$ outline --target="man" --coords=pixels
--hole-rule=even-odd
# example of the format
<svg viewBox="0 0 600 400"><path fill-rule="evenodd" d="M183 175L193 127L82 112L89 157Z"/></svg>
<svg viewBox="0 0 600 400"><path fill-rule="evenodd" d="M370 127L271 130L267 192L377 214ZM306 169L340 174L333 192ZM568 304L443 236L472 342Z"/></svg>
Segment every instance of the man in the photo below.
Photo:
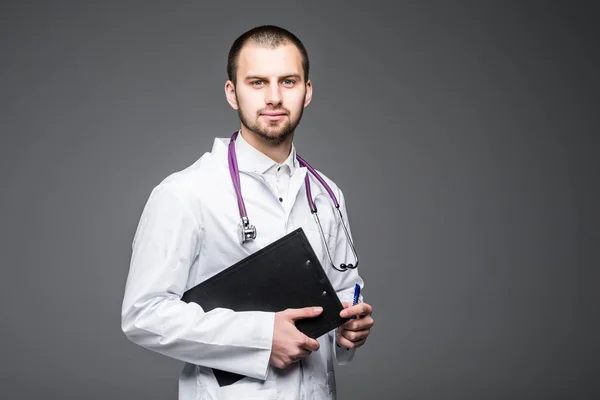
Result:
<svg viewBox="0 0 600 400"><path fill-rule="evenodd" d="M234 144L244 201L247 213L258 233L254 240L241 244L239 238L240 211L228 163L229 138L215 139L212 151L205 154L191 166L168 177L153 190L144 209L133 243L133 251L122 309L122 329L130 340L144 347L185 362L179 383L179 399L335 399L334 362L342 364L351 361L356 349L364 344L373 324L371 305L361 302L355 306L351 304L355 284L364 285L356 269L338 272L331 266L325 246L330 248L335 265L354 262L353 254L339 218L324 187L310 174L312 197L317 205L326 243L322 239L309 207L304 184L307 169L298 163L293 140L295 129L312 97L312 82L308 79L309 61L304 45L291 33L276 26L260 26L245 33L232 44L228 61L228 80L225 85L226 100L239 114L241 128ZM345 308L341 313L342 318L355 317L337 329L315 340L306 336L295 327L294 321L317 316L322 311L317 308L291 309L279 312L237 312L221 308L205 312L200 305L179 300L185 291L299 227L303 228ZM212 368L244 375L243 379L231 385L218 386ZM343 194L331 180L323 176L336 195L345 221L347 217Z"/></svg>

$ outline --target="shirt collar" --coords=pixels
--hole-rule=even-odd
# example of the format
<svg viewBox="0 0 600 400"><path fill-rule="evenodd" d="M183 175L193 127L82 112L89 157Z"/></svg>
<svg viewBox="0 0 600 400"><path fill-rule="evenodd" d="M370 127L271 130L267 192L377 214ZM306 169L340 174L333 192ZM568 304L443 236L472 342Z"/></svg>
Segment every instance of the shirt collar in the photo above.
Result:
<svg viewBox="0 0 600 400"><path fill-rule="evenodd" d="M246 141L240 132L237 137L235 143L235 147L239 171L252 172L262 174L273 168L286 165L289 167L289 174L292 175L295 169L299 166L296 158L296 152L295 147L292 143L292 148L290 154L284 162L280 164L270 158L255 148Z"/></svg>

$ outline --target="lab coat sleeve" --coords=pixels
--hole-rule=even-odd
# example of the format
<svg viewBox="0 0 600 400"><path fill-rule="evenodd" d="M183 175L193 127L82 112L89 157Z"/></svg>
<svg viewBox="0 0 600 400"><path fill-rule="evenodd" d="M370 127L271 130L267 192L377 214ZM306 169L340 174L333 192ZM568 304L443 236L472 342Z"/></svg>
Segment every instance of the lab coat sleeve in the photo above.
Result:
<svg viewBox="0 0 600 400"><path fill-rule="evenodd" d="M203 227L193 216L190 209L171 192L160 185L152 193L144 209L133 241L131 262L122 305L122 330L131 341L143 347L173 358L190 363L233 372L259 379L266 379L273 337L274 313L258 312L236 312L219 308L206 312L197 304L180 301L185 290L192 262L198 255Z"/></svg>
<svg viewBox="0 0 600 400"><path fill-rule="evenodd" d="M361 295L358 301L362 301L362 290L364 287L364 283L358 272L358 268L340 272L335 270L330 266L331 272L327 275L334 277L332 282L341 301L344 302L353 302L355 283L361 285ZM338 266L342 263L354 263L354 254L344 232L341 222L337 225L337 230L334 259L335 264ZM348 349L337 345L337 329L331 333L335 353L335 357L338 364L343 365L349 363L354 357L356 349ZM336 195L340 204L340 208L345 223L351 237L352 235L349 222L343 192L338 189Z"/></svg>

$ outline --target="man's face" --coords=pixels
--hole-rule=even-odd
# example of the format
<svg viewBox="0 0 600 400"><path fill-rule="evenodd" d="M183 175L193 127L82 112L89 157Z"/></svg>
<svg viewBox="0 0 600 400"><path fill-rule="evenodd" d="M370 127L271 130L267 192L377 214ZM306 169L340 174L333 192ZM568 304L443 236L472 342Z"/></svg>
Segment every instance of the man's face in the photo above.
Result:
<svg viewBox="0 0 600 400"><path fill-rule="evenodd" d="M301 52L292 44L284 44L274 48L262 47L251 43L244 46L239 55L237 74L237 83L233 92L233 84L228 81L226 88L228 99L233 108L237 109L242 125L259 136L273 143L277 144L282 142L291 135L300 121L304 109L310 101L312 94L312 87L310 81L305 83Z"/></svg>

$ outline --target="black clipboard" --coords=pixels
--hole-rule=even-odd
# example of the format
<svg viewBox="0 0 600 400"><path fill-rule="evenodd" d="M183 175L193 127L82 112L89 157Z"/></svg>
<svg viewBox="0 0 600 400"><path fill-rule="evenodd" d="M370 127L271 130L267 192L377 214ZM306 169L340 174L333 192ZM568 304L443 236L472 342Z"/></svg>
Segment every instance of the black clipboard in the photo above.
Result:
<svg viewBox="0 0 600 400"><path fill-rule="evenodd" d="M276 312L291 308L302 308L310 306L322 306L324 311L317 317L295 321L297 328L306 335L315 339L345 323L349 319L341 318L339 314L343 307L302 228L298 228L288 234L185 292L181 299L185 302L196 302L207 312L216 308L225 308L237 311L257 311ZM226 371L212 369L220 386L230 385L245 376Z"/></svg>

